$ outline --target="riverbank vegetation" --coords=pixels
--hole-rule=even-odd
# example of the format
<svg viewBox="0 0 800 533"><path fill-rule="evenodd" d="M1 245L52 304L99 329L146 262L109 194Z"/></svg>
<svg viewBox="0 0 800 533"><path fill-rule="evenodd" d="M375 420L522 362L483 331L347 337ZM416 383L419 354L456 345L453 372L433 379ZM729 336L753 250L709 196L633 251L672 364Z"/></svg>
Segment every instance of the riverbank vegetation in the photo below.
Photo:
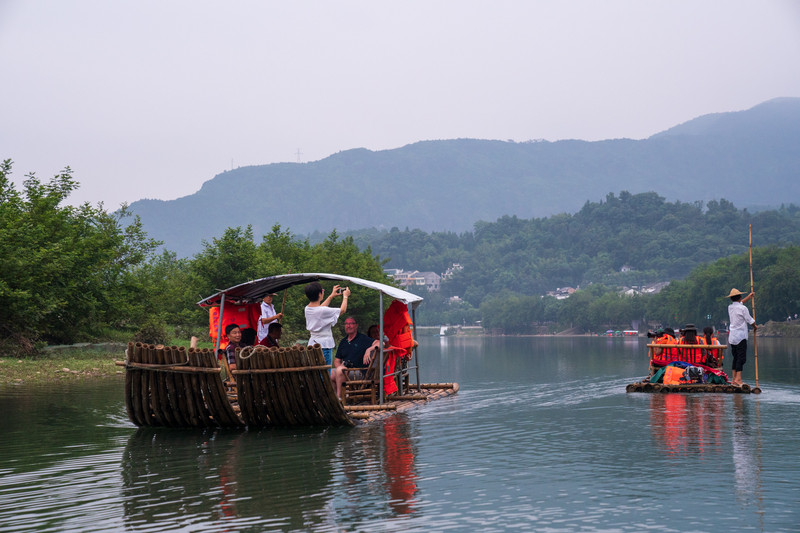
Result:
<svg viewBox="0 0 800 533"><path fill-rule="evenodd" d="M167 343L168 339L208 338L208 314L194 304L220 289L265 276L294 272L331 272L391 283L382 268L392 266L441 272L454 262L464 268L442 284L440 292L420 294L426 298L416 314L420 325L481 323L484 327L510 334L531 334L573 328L594 331L657 322L671 325L721 323L727 318L725 296L733 285L744 291L749 288L748 224L753 224L755 241L761 244L753 249L759 322L780 321L800 310L800 275L795 267L800 256L800 208L793 206L752 214L724 200L707 203L669 203L654 193L608 195L604 202L588 203L577 214L527 220L506 216L493 223L479 222L472 233L427 233L415 230L366 231L341 237L335 230L317 242L298 237L278 225L258 240L251 227L230 227L191 258L181 258L144 234L140 221L122 209L108 214L101 205L72 207L64 204L77 185L68 168L46 183L29 174L20 193L10 180L11 161L0 165L0 355L40 354L43 346L110 339ZM306 300L301 287L293 287L275 299L276 308L286 309L284 345L305 335L303 312ZM376 321L377 293L354 286L348 309L365 327ZM640 287L652 281L672 281L658 294L626 295L622 287ZM544 294L549 290L570 285L580 289L562 301Z"/></svg>
<svg viewBox="0 0 800 533"><path fill-rule="evenodd" d="M113 214L87 204L76 207L64 205L70 193L79 186L67 168L45 184L33 175L26 176L21 193L10 179L12 164L8 159L0 165L0 355L37 354L46 345L107 340L110 331L145 341L163 342L171 330L175 337L208 339L208 314L194 304L220 289L265 276L293 272L327 272L340 273L388 283L381 260L368 250L360 250L350 238L342 238L334 231L321 242L313 245L297 238L277 225L257 243L250 227L227 228L221 236L203 244L203 250L190 259L177 258L170 250L156 253L159 243L146 236L137 217L130 221L125 206ZM286 306L285 339L305 333L303 310L307 300L300 287L294 287L276 299L276 307ZM378 304L378 294L362 287L353 287L347 311L368 321Z"/></svg>
<svg viewBox="0 0 800 533"><path fill-rule="evenodd" d="M99 350L87 348L72 350L68 352L40 352L35 358L30 356L14 357L0 357L0 385L49 383L70 380L115 376L122 375L123 369L115 365L115 360L120 360L124 358L122 349L114 349Z"/></svg>

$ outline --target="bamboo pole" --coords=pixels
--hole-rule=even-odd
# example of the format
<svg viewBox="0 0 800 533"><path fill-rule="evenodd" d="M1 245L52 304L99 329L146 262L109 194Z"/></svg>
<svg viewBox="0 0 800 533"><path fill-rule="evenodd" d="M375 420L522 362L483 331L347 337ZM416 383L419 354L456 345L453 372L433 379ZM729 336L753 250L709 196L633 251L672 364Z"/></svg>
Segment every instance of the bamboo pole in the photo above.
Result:
<svg viewBox="0 0 800 533"><path fill-rule="evenodd" d="M131 368L160 372L187 373L214 373L218 374L221 372L221 368L198 367L181 365L159 364L136 363L132 362L128 363L122 362L115 362L119 366L125 366Z"/></svg>
<svg viewBox="0 0 800 533"><path fill-rule="evenodd" d="M314 366L295 367L279 368L260 369L238 370L232 370L233 375L252 374L282 373L293 372L303 372L325 370L331 370L331 365L318 365Z"/></svg>
<svg viewBox="0 0 800 533"><path fill-rule="evenodd" d="M752 223L749 226L749 251L750 273L750 291L753 295L751 300L752 314L754 321L756 317L755 308L755 297L754 292L753 271L752 246ZM754 345L754 354L755 376L756 388L760 393L759 383L758 366L757 343L757 333L754 329L754 337L753 341Z"/></svg>
<svg viewBox="0 0 800 533"><path fill-rule="evenodd" d="M456 384L454 383L431 383L427 384L420 384L418 388L423 389L450 389L455 388Z"/></svg>
<svg viewBox="0 0 800 533"><path fill-rule="evenodd" d="M281 312L280 310L281 315L283 315L286 301L288 287L284 289L283 293L283 297L281 307ZM289 269L288 274L291 274L291 269ZM277 322L281 323L282 318Z"/></svg>
<svg viewBox="0 0 800 533"><path fill-rule="evenodd" d="M724 350L728 348L728 345L717 345L695 344L647 344L646 346L649 348L667 348L671 347L684 348L701 348L711 350Z"/></svg>

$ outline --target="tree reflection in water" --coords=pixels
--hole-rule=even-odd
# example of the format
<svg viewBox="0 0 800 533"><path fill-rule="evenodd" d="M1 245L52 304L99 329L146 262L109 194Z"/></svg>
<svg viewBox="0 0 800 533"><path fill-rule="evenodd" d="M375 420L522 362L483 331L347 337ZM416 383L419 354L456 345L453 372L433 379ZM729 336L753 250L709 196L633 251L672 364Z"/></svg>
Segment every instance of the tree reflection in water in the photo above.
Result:
<svg viewBox="0 0 800 533"><path fill-rule="evenodd" d="M325 500L307 497L325 492L332 479L330 463L318 429L300 430L296 432L228 430L172 430L157 428L140 428L129 440L124 452L122 470L125 521L130 525L166 523L173 527L177 524L211 524L254 523L277 528L302 529L324 521ZM292 446L294 439L302 440L303 447Z"/></svg>

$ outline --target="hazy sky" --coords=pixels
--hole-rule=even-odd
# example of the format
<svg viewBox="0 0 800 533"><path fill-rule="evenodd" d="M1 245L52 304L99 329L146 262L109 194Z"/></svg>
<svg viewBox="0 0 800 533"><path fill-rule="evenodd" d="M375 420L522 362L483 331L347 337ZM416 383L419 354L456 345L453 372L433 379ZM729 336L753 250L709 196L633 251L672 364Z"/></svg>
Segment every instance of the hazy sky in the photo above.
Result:
<svg viewBox="0 0 800 533"><path fill-rule="evenodd" d="M71 203L104 201L107 210L143 198L171 199L193 193L216 173L238 166L298 161L314 161L348 148L391 149L421 140L460 138L529 140L643 138L703 114L746 109L774 97L800 96L800 1L695 0L343 1L138 1L0 0L0 159L13 158L15 182L31 171L44 180L69 164L82 187L71 196Z"/></svg>

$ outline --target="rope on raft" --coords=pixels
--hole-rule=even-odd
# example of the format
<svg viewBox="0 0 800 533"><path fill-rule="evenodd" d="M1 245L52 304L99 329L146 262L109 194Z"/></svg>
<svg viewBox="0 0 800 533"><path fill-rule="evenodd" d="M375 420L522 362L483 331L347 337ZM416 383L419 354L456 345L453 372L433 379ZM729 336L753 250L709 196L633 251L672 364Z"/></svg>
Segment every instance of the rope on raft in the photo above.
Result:
<svg viewBox="0 0 800 533"><path fill-rule="evenodd" d="M329 377L330 366L325 364L324 356L319 345L310 346L294 345L287 348L272 348L256 347L243 356L237 351L235 375L242 418L247 426L354 425L352 421L336 395Z"/></svg>
<svg viewBox="0 0 800 533"><path fill-rule="evenodd" d="M242 422L228 400L217 358L213 350L156 345L137 343L129 343L125 362L126 370L125 397L129 418L138 426L199 427L242 427Z"/></svg>

